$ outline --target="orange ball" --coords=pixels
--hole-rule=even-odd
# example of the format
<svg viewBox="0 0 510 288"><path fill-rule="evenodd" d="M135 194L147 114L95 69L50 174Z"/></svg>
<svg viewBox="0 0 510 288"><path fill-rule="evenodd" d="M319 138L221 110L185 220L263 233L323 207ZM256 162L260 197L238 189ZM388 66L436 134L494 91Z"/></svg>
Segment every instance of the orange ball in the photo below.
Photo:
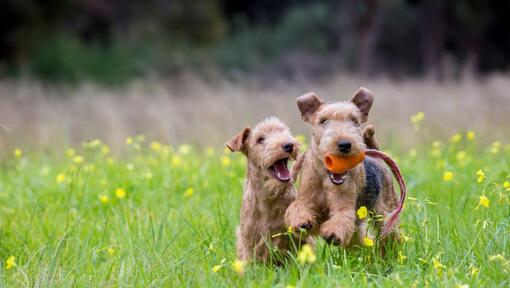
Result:
<svg viewBox="0 0 510 288"><path fill-rule="evenodd" d="M332 155L327 155L324 160L325 165L330 172L337 174L342 173L346 171L355 167L365 159L365 155L364 151L359 153L352 156L345 157L341 157Z"/></svg>

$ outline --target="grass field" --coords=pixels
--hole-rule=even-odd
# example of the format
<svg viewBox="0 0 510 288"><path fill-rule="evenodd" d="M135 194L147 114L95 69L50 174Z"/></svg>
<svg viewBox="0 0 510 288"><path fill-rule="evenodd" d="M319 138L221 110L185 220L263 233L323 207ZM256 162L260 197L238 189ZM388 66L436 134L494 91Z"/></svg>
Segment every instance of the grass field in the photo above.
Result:
<svg viewBox="0 0 510 288"><path fill-rule="evenodd" d="M409 196L401 221L403 242L390 251L387 258L381 259L376 247L361 247L347 251L319 241L314 256L302 263L293 255L282 268L236 262L234 232L238 219L245 168L244 158L217 148L198 149L185 145L171 147L139 137L127 138L125 152L115 153L98 139L65 151L26 151L21 146L2 162L0 173L0 284L7 287L308 287L396 286L409 287L510 287L510 146L497 142L483 146L474 133L462 133L438 142L432 138L412 150L388 149L400 164L408 184Z"/></svg>

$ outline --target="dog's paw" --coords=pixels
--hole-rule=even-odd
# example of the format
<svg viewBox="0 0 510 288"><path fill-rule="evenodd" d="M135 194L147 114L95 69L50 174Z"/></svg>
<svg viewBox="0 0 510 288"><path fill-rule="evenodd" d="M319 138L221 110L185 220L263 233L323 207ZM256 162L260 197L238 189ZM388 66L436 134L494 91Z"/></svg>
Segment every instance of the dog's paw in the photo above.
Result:
<svg viewBox="0 0 510 288"><path fill-rule="evenodd" d="M313 228L316 223L315 221L315 217L309 212L304 208L298 205L294 201L289 207L286 212L285 217L285 223L292 228L295 232L299 232L301 228L302 229L309 230Z"/></svg>
<svg viewBox="0 0 510 288"><path fill-rule="evenodd" d="M326 242L332 244L345 247L348 246L351 240L353 232L351 231L354 229L350 229L337 224L339 223L327 221L321 226L320 230L320 234Z"/></svg>

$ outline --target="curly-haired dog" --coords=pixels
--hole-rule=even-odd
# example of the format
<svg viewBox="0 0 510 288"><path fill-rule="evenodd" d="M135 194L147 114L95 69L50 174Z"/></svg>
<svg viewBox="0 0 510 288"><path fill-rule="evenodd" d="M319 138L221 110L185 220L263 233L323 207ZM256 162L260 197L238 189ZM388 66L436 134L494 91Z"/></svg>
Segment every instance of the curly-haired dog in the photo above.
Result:
<svg viewBox="0 0 510 288"><path fill-rule="evenodd" d="M357 219L356 210L361 206L365 206L371 211L384 216L391 212L397 205L397 197L394 190L391 173L382 160L369 157L355 167L341 174L335 174L326 170L323 160L326 155L346 156L353 155L366 149L368 144L369 148L379 149L379 145L373 136L374 132L373 127L367 127L364 132L361 125L367 121L368 115L373 102L372 92L364 88L360 88L349 101L343 101L327 104L314 93L305 94L297 99L297 104L303 120L313 125L313 135L309 150L305 153L300 173L301 181L296 199L287 209L285 217L286 224L296 229L302 228L311 230L312 234L319 233L325 240L345 247L350 244L353 235L358 229L361 241L366 235L367 218L361 221Z"/></svg>
<svg viewBox="0 0 510 288"><path fill-rule="evenodd" d="M246 127L229 141L226 145L231 151L241 151L246 157L248 162L240 218L240 225L237 230L237 253L239 259L246 260L256 259L264 262L268 260L270 253L268 246L269 243L280 251L284 251L290 249L290 239L286 237L272 237L273 235L287 230L284 221L284 213L295 197L295 191L290 180L291 176L288 167L288 161L296 159L298 152L298 142L291 134L289 128L277 118L271 117L258 124L252 129Z"/></svg>

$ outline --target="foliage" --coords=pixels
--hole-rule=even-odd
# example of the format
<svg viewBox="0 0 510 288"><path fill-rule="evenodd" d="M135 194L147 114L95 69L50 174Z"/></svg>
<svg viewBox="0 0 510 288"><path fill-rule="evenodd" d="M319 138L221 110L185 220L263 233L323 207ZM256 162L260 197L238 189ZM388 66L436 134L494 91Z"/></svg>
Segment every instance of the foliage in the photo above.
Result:
<svg viewBox="0 0 510 288"><path fill-rule="evenodd" d="M142 135L126 139L127 152L115 157L107 145L96 139L65 151L29 151L19 148L4 162L0 171L1 213L0 280L4 286L57 286L61 287L120 286L222 287L227 286L287 287L378 286L384 287L437 286L457 287L508 286L510 263L510 182L510 146L497 142L487 145L479 144L473 131L463 134L457 133L448 140L428 142L407 152L390 151L400 164L409 187L410 194L401 219L402 243L393 243L384 258L379 252L377 244L345 250L319 241L315 250L306 247L294 252L282 267L236 261L234 231L238 221L243 179L246 167L243 156L210 148L200 151L188 145L174 147L155 142L147 143ZM412 117L419 134L425 117Z"/></svg>

